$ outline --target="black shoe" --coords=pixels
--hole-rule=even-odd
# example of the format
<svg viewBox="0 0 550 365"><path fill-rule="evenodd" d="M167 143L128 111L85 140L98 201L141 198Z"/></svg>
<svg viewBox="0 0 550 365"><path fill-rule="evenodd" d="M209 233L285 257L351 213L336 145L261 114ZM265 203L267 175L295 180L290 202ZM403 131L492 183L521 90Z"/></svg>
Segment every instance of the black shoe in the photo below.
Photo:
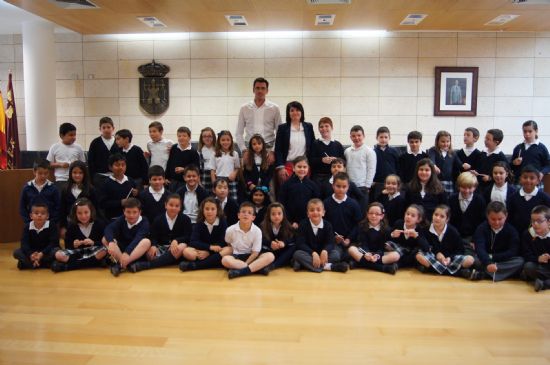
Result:
<svg viewBox="0 0 550 365"><path fill-rule="evenodd" d="M18 270L24 270L25 268L25 266L22 261L18 260L17 265Z"/></svg>
<svg viewBox="0 0 550 365"><path fill-rule="evenodd" d="M187 261L182 261L179 265L179 269L183 272L193 270L195 269L195 263Z"/></svg>
<svg viewBox="0 0 550 365"><path fill-rule="evenodd" d="M228 277L229 279L233 279L237 277L241 276L240 271L235 269L231 269L229 270L228 271Z"/></svg>
<svg viewBox="0 0 550 365"><path fill-rule="evenodd" d="M472 274L472 270L464 268L465 269L461 269L458 273L458 277L459 276L466 279L470 279L470 278Z"/></svg>
<svg viewBox="0 0 550 365"><path fill-rule="evenodd" d="M51 265L51 270L55 273L61 272L63 271L67 271L68 267L66 263L63 263L58 261L54 261Z"/></svg>
<svg viewBox="0 0 550 365"><path fill-rule="evenodd" d="M395 263L391 264L384 265L383 270L384 273L388 273L392 275L395 275L398 269L398 265Z"/></svg>
<svg viewBox="0 0 550 365"><path fill-rule="evenodd" d="M343 273L347 272L349 267L347 263L343 262L339 262L341 263L333 263L331 266L331 271L337 272L341 272Z"/></svg>
<svg viewBox="0 0 550 365"><path fill-rule="evenodd" d="M519 278L520 276L520 280L525 281L529 281L529 280L525 271L526 270L522 270L520 273Z"/></svg>
<svg viewBox="0 0 550 365"><path fill-rule="evenodd" d="M349 269L352 270L358 268L358 263L354 260L350 260L349 263Z"/></svg>
<svg viewBox="0 0 550 365"><path fill-rule="evenodd" d="M139 262L135 262L128 266L128 271L134 273L145 270L150 269L150 265L149 262L143 261L137 261Z"/></svg>
<svg viewBox="0 0 550 365"><path fill-rule="evenodd" d="M545 287L544 281L540 280L541 279L536 279L534 284L534 288L536 292L547 289Z"/></svg>
<svg viewBox="0 0 550 365"><path fill-rule="evenodd" d="M273 270L272 264L267 266L258 271L259 274L266 276L268 276L271 270Z"/></svg>
<svg viewBox="0 0 550 365"><path fill-rule="evenodd" d="M473 281L477 281L481 280L485 277L485 273L482 271L478 271L480 270L473 269L472 271L471 269L471 274L469 278L469 279Z"/></svg>
<svg viewBox="0 0 550 365"><path fill-rule="evenodd" d="M117 263L115 263L110 266L110 269L111 273L114 277L118 277L119 276L121 272L121 268L119 264Z"/></svg>
<svg viewBox="0 0 550 365"><path fill-rule="evenodd" d="M422 265L417 265L417 267L416 267L419 272L424 273L428 272L429 268L426 267Z"/></svg>
<svg viewBox="0 0 550 365"><path fill-rule="evenodd" d="M299 271L301 269L301 265L297 260L293 260L292 265L293 270L295 271Z"/></svg>

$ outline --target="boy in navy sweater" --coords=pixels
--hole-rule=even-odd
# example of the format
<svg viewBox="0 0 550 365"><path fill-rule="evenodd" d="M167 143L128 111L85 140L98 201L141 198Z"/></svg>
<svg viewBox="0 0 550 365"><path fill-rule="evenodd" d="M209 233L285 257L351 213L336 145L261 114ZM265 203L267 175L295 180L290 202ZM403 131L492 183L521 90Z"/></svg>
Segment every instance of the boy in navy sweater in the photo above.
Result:
<svg viewBox="0 0 550 365"><path fill-rule="evenodd" d="M129 179L125 174L126 170L126 162L125 157L121 154L116 154L109 157L109 164L112 174L106 181L101 188L100 201L100 207L104 212L105 217L108 219L113 219L121 215L122 215L122 205L125 200L131 196L136 197L138 194L134 181Z"/></svg>
<svg viewBox="0 0 550 365"><path fill-rule="evenodd" d="M550 173L550 155L546 146L538 141L538 126L536 122L532 120L530 120L523 123L522 128L525 141L514 148L512 156L512 168L515 176L519 177L519 174L525 166L529 165L533 166L544 174Z"/></svg>
<svg viewBox="0 0 550 365"><path fill-rule="evenodd" d="M151 241L146 237L149 233L149 223L147 219L141 216L141 205L138 199L134 198L127 198L123 204L123 211L124 215L119 217L107 226L102 241L103 245L106 246L113 262L111 266L111 274L116 277L120 274L121 270L126 270L130 264L140 259L144 256L151 246Z"/></svg>
<svg viewBox="0 0 550 365"><path fill-rule="evenodd" d="M322 117L318 123L318 127L321 137L313 142L311 146L311 150L309 155L311 164L312 175L312 179L318 183L321 184L326 181L331 177L331 163L338 158L344 158L344 149L341 143L332 139L333 123L331 119L327 117Z"/></svg>
<svg viewBox="0 0 550 365"><path fill-rule="evenodd" d="M492 169L494 164L499 161L509 162L506 157L499 147L503 140L504 135L501 129L491 129L487 131L484 142L486 147L486 151L482 152L480 157L478 166L474 173L477 173L479 182L482 189L486 188L492 180Z"/></svg>
<svg viewBox="0 0 550 365"><path fill-rule="evenodd" d="M126 174L129 178L133 179L136 186L139 190L147 182L148 166L147 161L145 158L143 150L139 146L131 144L133 136L130 130L126 129L122 129L115 133L115 140L122 153L126 160L127 169L126 170Z"/></svg>
<svg viewBox="0 0 550 365"><path fill-rule="evenodd" d="M96 137L90 144L87 157L89 171L94 187L100 188L110 174L108 160L111 155L122 152L116 143L113 135L114 129L114 123L110 117L104 117L100 119L99 124L100 136Z"/></svg>
<svg viewBox="0 0 550 365"><path fill-rule="evenodd" d="M27 269L48 268L54 259L54 254L59 248L59 236L56 224L48 220L48 207L46 203L38 201L32 204L30 216L30 222L26 223L23 232L21 240L21 247L17 249L13 252L13 257L18 260L17 266L19 270Z"/></svg>
<svg viewBox="0 0 550 365"><path fill-rule="evenodd" d="M29 223L31 220L30 215L32 206L35 202L40 201L46 204L49 212L51 212L49 219L54 222L58 221L58 216L60 208L60 193L54 184L48 180L49 170L50 164L48 160L40 159L33 163L33 171L35 178L27 182L21 193L19 205L19 213L25 223Z"/></svg>
<svg viewBox="0 0 550 365"><path fill-rule="evenodd" d="M325 212L322 200L316 199L311 199L307 205L307 218L301 221L297 233L296 244L297 248L293 256L293 269L296 271L303 267L313 272L319 273L325 270L341 272L346 272L348 269L348 263L338 262L338 253L334 250L335 244L335 240L333 228L329 221L323 219Z"/></svg>
<svg viewBox="0 0 550 365"><path fill-rule="evenodd" d="M469 244L476 229L485 219L486 204L484 199L481 194L475 192L478 185L477 177L472 173L467 171L460 174L457 180L457 185L460 191L454 194L449 198L450 214L450 223L459 231L462 238Z"/></svg>
<svg viewBox="0 0 550 365"><path fill-rule="evenodd" d="M333 193L333 189L332 185L334 180L334 176L339 173L346 173L346 161L341 158L335 158L331 163L331 176L328 181L323 182L320 186L321 198L323 200L331 197ZM357 201L363 212L368 204L368 198L361 191L353 181L349 181L349 187L347 195Z"/></svg>
<svg viewBox="0 0 550 365"><path fill-rule="evenodd" d="M149 222L154 222L154 220L165 212L165 203L167 196L171 193L164 187L165 183L164 170L161 166L155 165L149 168L148 176L149 178L149 187L140 192L139 197L142 207L142 215L148 218Z"/></svg>
<svg viewBox="0 0 550 365"><path fill-rule="evenodd" d="M457 152L458 157L462 162L462 168L464 171L477 170L478 165L480 161L481 153L475 146L475 143L478 141L480 134L478 129L473 127L467 127L464 132L464 141L465 147L458 151Z"/></svg>
<svg viewBox="0 0 550 365"><path fill-rule="evenodd" d="M398 163L399 169L398 174L400 177L403 184L408 184L412 179L415 173L415 169L418 162L424 158L429 157L426 153L421 150L422 138L422 133L418 131L410 131L407 137L408 147L408 151L400 156Z"/></svg>
<svg viewBox="0 0 550 365"><path fill-rule="evenodd" d="M399 167L399 160L400 154L397 149L389 146L390 136L390 130L384 126L379 128L376 133L377 143L374 148L377 157L376 170L373 185L370 191L370 201L373 201L380 194L384 187L385 179L389 174L397 174Z"/></svg>
<svg viewBox="0 0 550 365"><path fill-rule="evenodd" d="M357 236L357 230L358 224L362 217L361 210L358 203L353 199L348 197L347 193L349 186L349 177L344 173L337 173L333 179L333 188L334 192L332 196L324 200L324 206L326 210L325 218L330 222L334 230L335 238L335 250L338 255L334 260L339 261L346 260L348 257L347 252L349 247L352 242L356 242Z"/></svg>
<svg viewBox="0 0 550 365"><path fill-rule="evenodd" d="M524 261L520 254L520 245L519 236L515 228L510 224L505 222L508 216L506 206L501 202L495 201L488 204L487 209L487 221L481 224L476 230L473 239L476 251L482 266L481 270L473 269L470 278L472 280L477 280L488 278L496 282L507 279L519 271L523 266Z"/></svg>
<svg viewBox="0 0 550 365"><path fill-rule="evenodd" d="M535 291L545 290L550 288L550 208L546 206L536 206L531 213L531 223L532 227L525 231L522 236L522 245L524 258L526 262L524 266L523 272L526 279L534 281Z"/></svg>
<svg viewBox="0 0 550 365"><path fill-rule="evenodd" d="M200 156L196 149L193 148L191 144L191 130L186 127L178 127L177 134L178 143L173 145L170 150L166 170L166 177L171 182L171 191L177 191L184 183L184 176L185 168L190 165L200 166Z"/></svg>
<svg viewBox="0 0 550 365"><path fill-rule="evenodd" d="M522 171L520 177L520 181L521 189L512 195L508 203L508 207L510 208L510 217L509 222L515 227L518 232L523 232L530 226L530 214L534 207L541 205L550 206L550 196L537 186L540 184L540 172L531 165L527 165Z"/></svg>

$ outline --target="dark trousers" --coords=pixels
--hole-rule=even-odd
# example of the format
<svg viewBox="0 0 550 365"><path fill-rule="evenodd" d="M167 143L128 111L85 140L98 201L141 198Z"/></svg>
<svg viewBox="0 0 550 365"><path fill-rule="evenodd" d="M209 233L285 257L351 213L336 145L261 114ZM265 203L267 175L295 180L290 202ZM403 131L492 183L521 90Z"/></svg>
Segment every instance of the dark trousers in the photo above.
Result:
<svg viewBox="0 0 550 365"><path fill-rule="evenodd" d="M323 271L323 267L315 268L313 265L313 261L312 254L302 250L296 250L292 258L299 263L303 267L313 272L319 273ZM339 255L336 250L330 250L328 257L328 263L334 263L338 262Z"/></svg>
<svg viewBox="0 0 550 365"><path fill-rule="evenodd" d="M522 269L525 260L521 257L513 257L509 259L504 261L496 262L497 268L497 272L493 274L486 272L487 275L492 278L495 282L504 280L511 277ZM486 267L483 269L486 270Z"/></svg>
<svg viewBox="0 0 550 365"><path fill-rule="evenodd" d="M23 269L34 269L32 262L29 256L26 255L20 247L13 252L13 257L18 260L18 268L22 270ZM40 263L40 268L49 268L54 258L55 250L50 250L50 252L45 252L43 257Z"/></svg>
<svg viewBox="0 0 550 365"><path fill-rule="evenodd" d="M289 246L291 247L286 247L280 250L274 251L273 254L275 255L275 259L272 265L274 269L284 267L290 266L290 262L295 252L295 247L293 246Z"/></svg>
<svg viewBox="0 0 550 365"><path fill-rule="evenodd" d="M546 288L550 288L550 264L543 264L532 262L526 262L523 269L526 276L528 280L533 280L539 279L543 281Z"/></svg>

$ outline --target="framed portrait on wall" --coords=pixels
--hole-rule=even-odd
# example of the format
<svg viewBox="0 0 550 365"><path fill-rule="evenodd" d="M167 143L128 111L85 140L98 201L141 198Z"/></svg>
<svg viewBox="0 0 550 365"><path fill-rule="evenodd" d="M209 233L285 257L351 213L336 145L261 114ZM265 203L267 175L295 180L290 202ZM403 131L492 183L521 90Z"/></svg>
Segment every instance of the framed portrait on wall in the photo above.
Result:
<svg viewBox="0 0 550 365"><path fill-rule="evenodd" d="M435 85L434 116L476 116L477 110L478 67L435 67Z"/></svg>

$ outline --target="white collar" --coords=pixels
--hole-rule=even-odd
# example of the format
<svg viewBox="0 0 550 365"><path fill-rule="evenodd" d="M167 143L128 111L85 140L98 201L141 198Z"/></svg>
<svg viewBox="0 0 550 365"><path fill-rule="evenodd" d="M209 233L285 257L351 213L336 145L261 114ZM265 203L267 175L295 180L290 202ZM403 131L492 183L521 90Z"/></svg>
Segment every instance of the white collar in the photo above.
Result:
<svg viewBox="0 0 550 365"><path fill-rule="evenodd" d="M530 235L531 235L533 239L537 238L541 239L545 239L550 238L550 231L544 236L540 236L536 234L532 226L528 230Z"/></svg>
<svg viewBox="0 0 550 365"><path fill-rule="evenodd" d="M318 141L320 141L326 145L328 146L330 143L334 141L334 139L332 138L328 140L324 139L322 137L318 139L320 140Z"/></svg>
<svg viewBox="0 0 550 365"><path fill-rule="evenodd" d="M295 129L292 124L293 123L288 123L290 124L290 128L291 132L296 132L305 130L304 129L303 124L301 121L299 124L299 129Z"/></svg>
<svg viewBox="0 0 550 365"><path fill-rule="evenodd" d="M40 185L37 185L35 181L35 179L28 181L28 185L31 186L31 185L38 189L42 189L46 186L52 184L52 182L47 179L44 184Z"/></svg>
<svg viewBox="0 0 550 365"><path fill-rule="evenodd" d="M35 227L34 221L31 221L29 225L29 230L35 230L37 233L38 234L44 230L50 227L50 222L48 219L43 226L39 229Z"/></svg>
<svg viewBox="0 0 550 365"><path fill-rule="evenodd" d="M539 144L539 140L538 139L534 139L536 140L532 143L528 143L525 141L523 142L525 146L526 149L531 146L533 145L537 145Z"/></svg>
<svg viewBox="0 0 550 365"><path fill-rule="evenodd" d="M433 222L430 226L429 231L431 233L432 233L437 236L439 241L441 242L442 241L447 229L447 224L445 224L445 226L441 234L438 234L436 230L435 229Z"/></svg>
<svg viewBox="0 0 550 365"><path fill-rule="evenodd" d="M218 199L217 196L216 198L219 202L223 209L223 206L224 208L228 200L228 197L225 197L223 201Z"/></svg>
<svg viewBox="0 0 550 365"><path fill-rule="evenodd" d="M489 156L493 154L499 154L501 151L499 146L497 146L497 147L494 151L490 152L486 149L485 151L487 155L488 156Z"/></svg>
<svg viewBox="0 0 550 365"><path fill-rule="evenodd" d="M331 176L328 181L330 181L328 182L332 185L334 180L334 176Z"/></svg>
<svg viewBox="0 0 550 365"><path fill-rule="evenodd" d="M135 224L130 224L130 223L126 221L128 229L131 229L139 224L143 219L144 218L140 215L138 219Z"/></svg>
<svg viewBox="0 0 550 365"><path fill-rule="evenodd" d="M128 181L128 178L125 174L121 181L117 179L112 175L112 174L108 177L112 180L120 184L122 184Z"/></svg>
<svg viewBox="0 0 550 365"><path fill-rule="evenodd" d="M346 201L348 197L347 196L346 194L344 198L345 199L340 200L335 197L335 194L332 194L332 196L333 200L337 202L339 204L340 204Z"/></svg>
<svg viewBox="0 0 550 365"><path fill-rule="evenodd" d="M474 150L475 152L476 147L474 146L470 147L465 147L462 149L464 152L466 156L470 156L470 155Z"/></svg>
<svg viewBox="0 0 550 365"><path fill-rule="evenodd" d="M195 193L197 189L198 185L194 188L196 189L191 190L187 184L185 186L187 191L185 192L194 193Z"/></svg>
<svg viewBox="0 0 550 365"><path fill-rule="evenodd" d="M505 191L506 193L507 189L507 184L509 183L505 182L502 186L503 187L499 187L495 184L493 184L493 190L501 191Z"/></svg>
<svg viewBox="0 0 550 365"><path fill-rule="evenodd" d="M114 142L115 139L114 136L110 136L112 137L109 139L107 139L102 136L100 136L103 142L108 143L110 144Z"/></svg>
<svg viewBox="0 0 550 365"><path fill-rule="evenodd" d="M473 198L473 194L469 197L471 198L464 198L462 194L462 193L459 192L459 202L460 200L464 201L471 202Z"/></svg>
<svg viewBox="0 0 550 365"><path fill-rule="evenodd" d="M168 142L168 140L164 138L160 138L162 139L158 141L154 141L152 140L149 142L154 143L160 143L158 144Z"/></svg>
<svg viewBox="0 0 550 365"><path fill-rule="evenodd" d="M368 227L370 228L368 229L373 229L377 231L380 231L381 227L379 223L377 226L373 226L369 223Z"/></svg>
<svg viewBox="0 0 550 365"><path fill-rule="evenodd" d="M205 219L204 223L209 229L213 229L213 227L219 225L219 219L218 216L212 224L208 223Z"/></svg>
<svg viewBox="0 0 550 365"><path fill-rule="evenodd" d="M164 186L160 191L156 191L151 187L153 186L149 186L148 190L149 190L150 193L154 195L158 195L162 196L163 195L165 191Z"/></svg>
<svg viewBox="0 0 550 365"><path fill-rule="evenodd" d="M379 150L385 151L389 146L390 145L383 146L379 146L381 145L377 144L376 143L375 148L381 149Z"/></svg>
<svg viewBox="0 0 550 365"><path fill-rule="evenodd" d="M538 187L535 187L533 191L530 193L526 193L522 187L519 192L520 196L527 197L525 196L532 197L533 197L537 195L539 190Z"/></svg>
<svg viewBox="0 0 550 365"><path fill-rule="evenodd" d="M126 153L130 150L132 149L133 145L134 144L130 143L127 148L123 148L122 150L125 154Z"/></svg>
<svg viewBox="0 0 550 365"><path fill-rule="evenodd" d="M192 145L190 143L187 147L183 148L181 147L179 143L178 142L177 147L180 151L185 151L190 150L192 149Z"/></svg>
<svg viewBox="0 0 550 365"><path fill-rule="evenodd" d="M361 146L357 147L356 148L354 144L352 144L350 148L355 151L360 150L366 146L364 142Z"/></svg>
<svg viewBox="0 0 550 365"><path fill-rule="evenodd" d="M313 229L323 229L324 227L324 221L322 218L321 220L319 224L320 225L314 225L310 218L310 224Z"/></svg>
<svg viewBox="0 0 550 365"><path fill-rule="evenodd" d="M411 150L409 145L407 145L407 153L409 154L413 154L411 155L417 156L417 155L425 153L425 151L421 148L418 149L420 150L416 153L412 152L412 150Z"/></svg>
<svg viewBox="0 0 550 365"><path fill-rule="evenodd" d="M499 228L501 229L495 230L490 227L491 231L496 234L500 233L504 227L503 225L503 227Z"/></svg>
<svg viewBox="0 0 550 365"><path fill-rule="evenodd" d="M393 194L394 195L388 194L388 196L390 201L399 196L400 196L400 191L397 191L397 192Z"/></svg>
<svg viewBox="0 0 550 365"><path fill-rule="evenodd" d="M177 220L178 216L177 214L176 217L173 219L172 220L166 212L165 211L165 216L167 220L167 222L172 223L172 224Z"/></svg>

